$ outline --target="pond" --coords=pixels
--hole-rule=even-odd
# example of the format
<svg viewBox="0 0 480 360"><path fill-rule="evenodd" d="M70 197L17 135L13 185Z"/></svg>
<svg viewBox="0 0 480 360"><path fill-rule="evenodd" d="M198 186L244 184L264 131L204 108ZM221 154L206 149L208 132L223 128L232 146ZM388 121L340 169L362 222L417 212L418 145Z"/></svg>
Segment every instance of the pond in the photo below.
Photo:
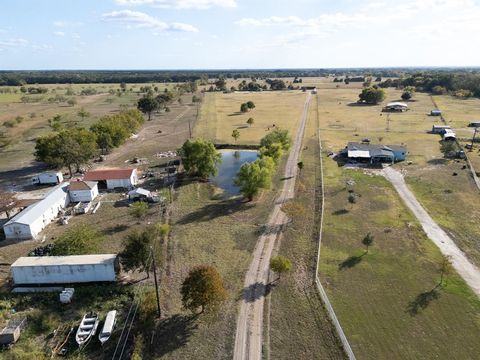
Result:
<svg viewBox="0 0 480 360"><path fill-rule="evenodd" d="M242 164L255 161L258 157L258 153L256 151L242 150L221 150L222 162L218 167L218 175L210 178L211 181L226 192L235 195L239 193L239 188L232 183Z"/></svg>

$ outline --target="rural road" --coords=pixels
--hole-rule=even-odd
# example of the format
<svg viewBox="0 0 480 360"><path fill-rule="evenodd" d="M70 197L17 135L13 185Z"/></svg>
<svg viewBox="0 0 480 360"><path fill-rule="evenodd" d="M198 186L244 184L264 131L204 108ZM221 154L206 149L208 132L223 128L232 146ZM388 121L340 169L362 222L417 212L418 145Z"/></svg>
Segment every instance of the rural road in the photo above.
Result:
<svg viewBox="0 0 480 360"><path fill-rule="evenodd" d="M301 119L285 169L283 186L277 197L274 207L271 213L264 233L260 236L255 247L252 261L246 274L244 285L244 291L237 320L234 354L234 360L258 360L262 359L264 303L268 281L270 259L274 245L284 226L288 221L286 214L282 212L281 207L284 202L294 197L295 183L297 172L297 163L301 149L311 96L310 92L306 98Z"/></svg>
<svg viewBox="0 0 480 360"><path fill-rule="evenodd" d="M466 282L475 293L480 297L480 269L470 262L464 253L460 250L452 239L440 227L430 216L418 201L412 192L408 188L401 173L390 167L388 167L383 170L384 175L393 185L407 206L413 213L419 221L428 237L434 242L445 256L450 256L452 264L458 273Z"/></svg>

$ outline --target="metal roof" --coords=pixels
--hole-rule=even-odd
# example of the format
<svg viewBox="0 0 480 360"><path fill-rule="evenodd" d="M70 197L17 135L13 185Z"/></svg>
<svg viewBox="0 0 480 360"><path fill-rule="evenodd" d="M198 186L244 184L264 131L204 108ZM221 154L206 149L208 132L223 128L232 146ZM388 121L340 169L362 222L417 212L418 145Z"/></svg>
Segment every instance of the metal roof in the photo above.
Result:
<svg viewBox="0 0 480 360"><path fill-rule="evenodd" d="M89 181L100 181L104 180L125 179L129 179L133 173L137 169L131 168L129 169L106 169L94 170L86 172L84 176L84 180Z"/></svg>
<svg viewBox="0 0 480 360"><path fill-rule="evenodd" d="M91 181L74 181L70 183L69 191L87 190L90 190L97 186L97 182Z"/></svg>
<svg viewBox="0 0 480 360"><path fill-rule="evenodd" d="M42 200L34 204L29 206L11 219L7 222L4 226L14 223L19 223L29 225L43 215L54 204L58 201L66 196L68 188L69 183L67 182L59 185L54 188L48 192Z"/></svg>
<svg viewBox="0 0 480 360"><path fill-rule="evenodd" d="M137 188L128 192L128 195L133 195L138 194L146 196L150 196L151 194L151 192L143 188Z"/></svg>
<svg viewBox="0 0 480 360"><path fill-rule="evenodd" d="M409 106L405 103L399 102L390 102L392 103L388 103L386 106L388 107L393 106L408 107Z"/></svg>
<svg viewBox="0 0 480 360"><path fill-rule="evenodd" d="M100 264L104 263L109 264L114 262L117 256L116 254L97 254L93 255L83 255L61 256L52 256L30 257L21 257L16 260L10 267L24 267L47 266L72 265L91 265Z"/></svg>

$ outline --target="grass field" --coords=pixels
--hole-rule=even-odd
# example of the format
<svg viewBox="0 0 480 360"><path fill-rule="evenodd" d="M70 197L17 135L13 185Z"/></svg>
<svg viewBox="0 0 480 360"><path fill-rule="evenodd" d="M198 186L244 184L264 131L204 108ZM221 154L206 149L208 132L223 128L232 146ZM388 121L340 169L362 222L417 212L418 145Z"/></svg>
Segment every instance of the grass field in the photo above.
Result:
<svg viewBox="0 0 480 360"><path fill-rule="evenodd" d="M314 277L318 236L319 212L319 187L320 183L319 172L319 145L317 133L317 113L316 102L313 98L311 105L304 140L304 147L300 158L304 163L304 167L297 181L297 188L296 199L285 208L292 220L291 224L283 234L281 240L278 253L289 258L292 262L294 267L292 274L284 276L273 288L271 293L270 320L270 359L343 359L344 355L338 342L336 334L313 284Z"/></svg>
<svg viewBox="0 0 480 360"><path fill-rule="evenodd" d="M274 126L292 131L297 128L305 99L305 93L298 91L283 91L275 92L231 93L227 94L219 93L206 93L204 103L200 112L198 122L194 135L198 137L203 137L218 143L231 144L235 141L231 136L233 130L238 129L241 135L236 144L258 144L260 140ZM246 113L240 113L240 104L252 100L255 104L256 108ZM250 128L246 123L249 117L254 118L254 123Z"/></svg>
<svg viewBox="0 0 480 360"><path fill-rule="evenodd" d="M479 351L477 338L480 333L480 302L456 274L449 275L445 287L433 291L439 280L438 265L441 253L426 237L417 222L405 207L392 187L384 178L365 174L361 171L341 169L330 157L324 157L326 198L325 221L320 272L331 301L355 353L359 359L434 359L438 358L473 359ZM349 141L359 141L367 136L375 143L406 144L409 152L408 160L413 163L397 165L406 171L409 184L415 181L421 182L420 174L439 188L431 187L430 192L448 195L444 191L453 181L457 183L450 201L463 201L464 206L474 200L468 175L461 172L455 177L450 176L452 169L460 168L461 163L442 161L437 137L426 133L434 121L426 114L432 106L428 95L416 94L416 102L410 103L411 111L401 114L391 114L389 124L385 113L380 115L381 106L348 106L357 99L358 90L319 90L320 104L320 123L325 152L338 152ZM367 255L360 241L370 231L375 237L375 243ZM451 222L461 221L457 226L463 226L466 213L456 214L448 213ZM388 89L386 102L398 99L399 92ZM357 194L357 204L348 204L349 190ZM431 201L436 209L441 202L438 198ZM452 203L443 201L444 209ZM441 186L442 179L450 181ZM418 186L412 189L418 193Z"/></svg>

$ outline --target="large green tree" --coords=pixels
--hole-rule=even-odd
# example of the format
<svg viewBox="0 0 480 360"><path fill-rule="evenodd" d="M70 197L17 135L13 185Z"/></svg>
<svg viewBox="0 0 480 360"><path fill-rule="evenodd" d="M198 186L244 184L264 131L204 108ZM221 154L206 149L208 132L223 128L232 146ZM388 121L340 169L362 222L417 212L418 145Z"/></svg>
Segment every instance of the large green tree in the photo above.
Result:
<svg viewBox="0 0 480 360"><path fill-rule="evenodd" d="M227 292L224 286L223 280L220 274L213 266L203 265L192 269L184 281L181 288L182 302L184 307L194 312L200 307L202 312L207 308L212 307L224 301L227 297Z"/></svg>
<svg viewBox="0 0 480 360"><path fill-rule="evenodd" d="M260 142L260 146L263 147L269 148L272 144L277 143L281 144L282 148L282 150L287 151L291 148L292 140L289 134L288 130L285 130L277 128L271 132L263 137Z"/></svg>
<svg viewBox="0 0 480 360"><path fill-rule="evenodd" d="M148 119L150 122L152 113L158 109L160 105L157 99L156 99L152 96L149 93L138 100L137 107L140 111L148 116Z"/></svg>
<svg viewBox="0 0 480 360"><path fill-rule="evenodd" d="M195 139L188 139L179 150L179 154L182 159L183 165L188 174L198 176L202 178L207 178L208 176L217 174L217 166L221 161L221 156L210 141L205 140L201 138Z"/></svg>
<svg viewBox="0 0 480 360"><path fill-rule="evenodd" d="M381 102L385 99L385 92L383 89L375 87L367 87L369 88L364 88L360 94L359 95L359 101L368 104L377 104Z"/></svg>
<svg viewBox="0 0 480 360"><path fill-rule="evenodd" d="M244 163L240 168L234 181L234 184L240 188L240 191L250 202L256 194L257 195L260 189L268 189L271 185L271 181L275 165L273 159L269 157L264 157L262 158L250 163Z"/></svg>
<svg viewBox="0 0 480 360"><path fill-rule="evenodd" d="M135 271L133 270L145 271L148 278L151 265L151 252L150 247L153 246L153 242L155 237L154 232L149 229L142 231L134 231L127 235L123 242L124 248L119 255L122 266L125 271Z"/></svg>
<svg viewBox="0 0 480 360"><path fill-rule="evenodd" d="M99 244L103 241L103 236L101 233L91 226L86 224L79 224L72 227L66 231L55 241L53 250L52 251L52 255L60 256L92 254L97 252L99 248Z"/></svg>
<svg viewBox="0 0 480 360"><path fill-rule="evenodd" d="M68 167L71 176L73 173L72 166L75 166L77 171L79 170L81 165L88 163L97 153L97 146L95 134L85 129L79 128L66 129L56 133L37 138L35 149L35 155L37 160L45 162L49 165L57 168Z"/></svg>

